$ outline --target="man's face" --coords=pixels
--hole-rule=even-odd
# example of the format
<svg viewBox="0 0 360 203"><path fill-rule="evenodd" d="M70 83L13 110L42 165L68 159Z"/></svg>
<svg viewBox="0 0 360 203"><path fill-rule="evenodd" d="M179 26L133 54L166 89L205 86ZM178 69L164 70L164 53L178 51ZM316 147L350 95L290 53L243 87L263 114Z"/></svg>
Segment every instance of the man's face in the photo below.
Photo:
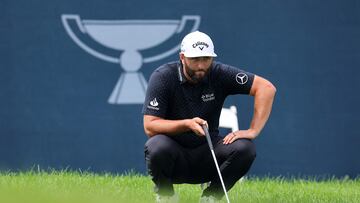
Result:
<svg viewBox="0 0 360 203"><path fill-rule="evenodd" d="M190 58L186 57L182 54L180 54L180 58L182 62L185 76L193 83L197 83L203 79L208 73L210 71L210 67L213 61L213 57L198 57Z"/></svg>

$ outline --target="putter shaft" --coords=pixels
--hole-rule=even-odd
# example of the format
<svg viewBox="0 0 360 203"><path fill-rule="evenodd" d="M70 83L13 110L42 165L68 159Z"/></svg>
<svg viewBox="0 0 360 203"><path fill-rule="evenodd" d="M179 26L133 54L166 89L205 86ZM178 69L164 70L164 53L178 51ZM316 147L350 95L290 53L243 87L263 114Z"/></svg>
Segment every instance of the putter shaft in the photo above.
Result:
<svg viewBox="0 0 360 203"><path fill-rule="evenodd" d="M221 183L224 191L227 202L228 203L230 203L227 193L226 186L225 188L224 182L222 178L222 177L218 164L214 151L213 145L210 137L208 129L206 125L202 125L203 131L204 129L205 134L209 147L211 151L212 156L217 170Z"/></svg>

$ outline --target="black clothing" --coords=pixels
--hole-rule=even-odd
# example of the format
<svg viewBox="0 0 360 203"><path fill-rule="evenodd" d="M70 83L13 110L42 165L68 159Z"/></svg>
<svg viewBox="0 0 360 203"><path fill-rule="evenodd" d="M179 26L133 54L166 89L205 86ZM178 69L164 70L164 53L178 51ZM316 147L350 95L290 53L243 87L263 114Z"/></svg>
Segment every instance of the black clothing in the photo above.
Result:
<svg viewBox="0 0 360 203"><path fill-rule="evenodd" d="M251 140L245 139L239 139L229 145L224 145L222 139L219 135L219 118L224 101L228 95L239 94L249 94L255 76L251 73L243 71L234 67L217 62L213 62L208 73L203 80L195 84L187 82L183 72L183 68L180 62L173 62L164 65L155 70L150 78L146 95L143 111L144 115L151 115L170 120L190 119L195 117L199 117L207 121L209 126L209 130L214 147L214 149L227 190L231 189L236 182L248 171L256 155L255 146ZM145 145L145 157L148 170L156 186L157 193L161 195L173 195L173 183L202 183L211 181L210 186L204 190L203 195L213 195L219 199L224 195L222 188L210 150L205 137L201 137L190 131L170 136L160 134L149 138Z"/></svg>

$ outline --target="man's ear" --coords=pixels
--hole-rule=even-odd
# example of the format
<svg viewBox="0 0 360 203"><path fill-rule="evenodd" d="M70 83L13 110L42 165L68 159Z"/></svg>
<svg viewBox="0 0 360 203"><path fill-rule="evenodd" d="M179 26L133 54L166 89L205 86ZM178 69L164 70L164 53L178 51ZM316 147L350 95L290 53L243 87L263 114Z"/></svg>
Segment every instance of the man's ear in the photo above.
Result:
<svg viewBox="0 0 360 203"><path fill-rule="evenodd" d="M179 58L182 59L184 58L184 54L180 52L179 54Z"/></svg>
<svg viewBox="0 0 360 203"><path fill-rule="evenodd" d="M183 53L179 53L179 57L182 62L183 64L184 62L185 57Z"/></svg>

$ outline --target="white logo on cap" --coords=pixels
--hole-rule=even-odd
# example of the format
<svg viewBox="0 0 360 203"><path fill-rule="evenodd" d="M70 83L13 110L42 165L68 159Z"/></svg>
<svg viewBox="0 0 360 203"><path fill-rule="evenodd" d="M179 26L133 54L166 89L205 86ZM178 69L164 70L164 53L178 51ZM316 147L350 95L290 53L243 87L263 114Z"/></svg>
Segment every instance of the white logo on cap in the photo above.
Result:
<svg viewBox="0 0 360 203"><path fill-rule="evenodd" d="M236 75L236 79L237 83L241 84L241 85L245 84L248 80L248 76L244 73L239 73Z"/></svg>
<svg viewBox="0 0 360 203"><path fill-rule="evenodd" d="M191 46L194 48L199 47L200 50L203 50L206 45L207 49L209 46L206 42L201 42L199 41L195 43Z"/></svg>

